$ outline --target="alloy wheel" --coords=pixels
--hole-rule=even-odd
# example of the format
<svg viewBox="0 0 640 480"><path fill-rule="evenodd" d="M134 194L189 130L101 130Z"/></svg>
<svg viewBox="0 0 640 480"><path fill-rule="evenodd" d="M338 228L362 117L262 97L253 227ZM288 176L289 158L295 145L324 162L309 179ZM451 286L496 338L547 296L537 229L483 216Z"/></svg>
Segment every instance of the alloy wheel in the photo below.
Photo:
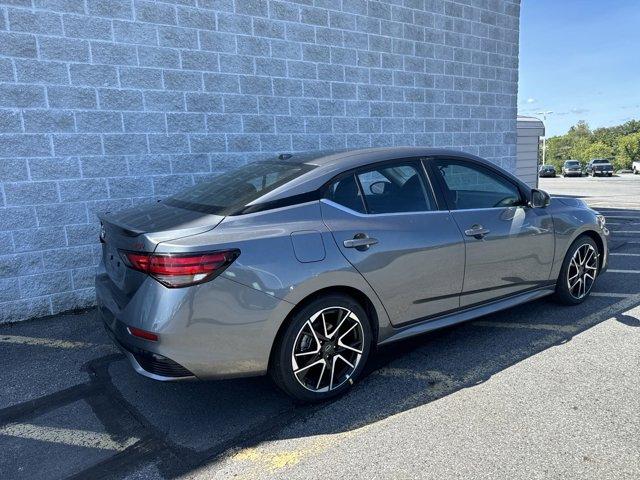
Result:
<svg viewBox="0 0 640 480"><path fill-rule="evenodd" d="M346 308L337 306L323 309L312 315L303 325L297 335L293 346L292 361L294 377L306 389L317 393L331 391L337 389L351 378L361 361L364 345L364 333L360 319L351 311Z"/></svg>
<svg viewBox="0 0 640 480"><path fill-rule="evenodd" d="M598 255L595 248L589 244L583 244L575 251L570 262L567 275L567 284L569 292L575 299L582 299L590 292L596 277L597 273Z"/></svg>

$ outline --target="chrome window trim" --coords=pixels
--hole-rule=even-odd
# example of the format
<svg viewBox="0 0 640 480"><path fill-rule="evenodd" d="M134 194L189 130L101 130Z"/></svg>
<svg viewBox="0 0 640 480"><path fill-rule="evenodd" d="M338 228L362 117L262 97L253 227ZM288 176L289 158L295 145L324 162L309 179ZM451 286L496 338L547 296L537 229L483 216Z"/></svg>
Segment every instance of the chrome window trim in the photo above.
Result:
<svg viewBox="0 0 640 480"><path fill-rule="evenodd" d="M321 198L320 201L321 202L345 212L361 218L376 218L390 216L401 216L414 215L418 214L421 215L443 213L449 214L449 210L433 210L417 211L401 212L379 213L361 213L344 206L326 198Z"/></svg>

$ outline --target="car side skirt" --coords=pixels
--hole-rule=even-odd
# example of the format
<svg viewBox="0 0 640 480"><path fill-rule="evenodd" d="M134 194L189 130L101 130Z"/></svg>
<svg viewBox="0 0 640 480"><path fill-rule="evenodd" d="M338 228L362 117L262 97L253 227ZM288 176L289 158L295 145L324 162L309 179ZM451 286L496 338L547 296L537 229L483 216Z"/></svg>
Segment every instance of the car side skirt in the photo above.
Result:
<svg viewBox="0 0 640 480"><path fill-rule="evenodd" d="M379 342L379 345L384 345L414 336L475 319L479 317L506 309L544 297L553 294L555 290L555 282L514 295L472 307L450 313L440 317L429 319L419 323L415 323L407 327L403 328L394 329L395 331L392 335Z"/></svg>

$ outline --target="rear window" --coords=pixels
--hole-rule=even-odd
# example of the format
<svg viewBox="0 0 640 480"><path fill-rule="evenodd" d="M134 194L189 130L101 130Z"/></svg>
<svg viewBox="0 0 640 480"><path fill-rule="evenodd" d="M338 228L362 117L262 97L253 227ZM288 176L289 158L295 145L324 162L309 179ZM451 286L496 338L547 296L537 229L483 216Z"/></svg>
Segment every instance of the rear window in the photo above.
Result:
<svg viewBox="0 0 640 480"><path fill-rule="evenodd" d="M229 215L251 202L282 185L315 168L313 165L297 163L277 162L255 162L229 171L221 174L208 181L199 184L166 199L165 203L172 206L214 214Z"/></svg>
<svg viewBox="0 0 640 480"><path fill-rule="evenodd" d="M597 160L593 160L592 163L595 164L605 164L609 163L609 161L605 159L601 159Z"/></svg>
<svg viewBox="0 0 640 480"><path fill-rule="evenodd" d="M564 163L566 164L564 165L569 166L578 166L579 164L579 162L577 161L568 161Z"/></svg>

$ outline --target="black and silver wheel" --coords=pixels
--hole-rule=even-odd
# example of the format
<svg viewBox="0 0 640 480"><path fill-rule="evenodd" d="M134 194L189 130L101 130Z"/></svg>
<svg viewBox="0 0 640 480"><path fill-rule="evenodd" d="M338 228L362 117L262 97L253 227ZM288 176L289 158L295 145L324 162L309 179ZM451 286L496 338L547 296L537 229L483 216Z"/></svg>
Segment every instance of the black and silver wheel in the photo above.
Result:
<svg viewBox="0 0 640 480"><path fill-rule="evenodd" d="M556 299L563 303L573 305L583 302L587 297L591 291L598 275L599 261L599 254L598 247L592 238L585 236L581 236L570 247L563 263L556 287Z"/></svg>
<svg viewBox="0 0 640 480"><path fill-rule="evenodd" d="M365 311L355 300L343 295L329 295L311 303L295 314L276 347L271 367L271 374L278 385L288 394L299 400L306 401L320 401L341 394L355 382L361 373L370 351L372 338L370 325Z"/></svg>

